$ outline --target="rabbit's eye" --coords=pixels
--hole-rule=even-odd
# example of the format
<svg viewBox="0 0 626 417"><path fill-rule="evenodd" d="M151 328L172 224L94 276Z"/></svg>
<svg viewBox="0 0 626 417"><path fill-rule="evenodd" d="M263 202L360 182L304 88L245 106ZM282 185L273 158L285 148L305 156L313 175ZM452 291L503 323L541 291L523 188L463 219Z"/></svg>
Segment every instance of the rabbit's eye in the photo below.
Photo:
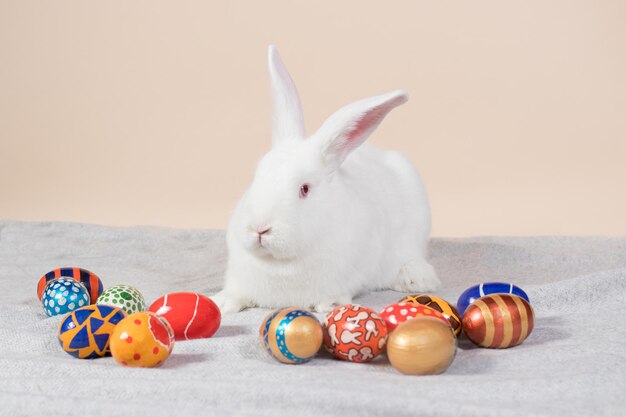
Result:
<svg viewBox="0 0 626 417"><path fill-rule="evenodd" d="M309 186L308 184L304 184L300 187L300 191L299 195L301 199L306 198L307 194L308 195L309 190Z"/></svg>

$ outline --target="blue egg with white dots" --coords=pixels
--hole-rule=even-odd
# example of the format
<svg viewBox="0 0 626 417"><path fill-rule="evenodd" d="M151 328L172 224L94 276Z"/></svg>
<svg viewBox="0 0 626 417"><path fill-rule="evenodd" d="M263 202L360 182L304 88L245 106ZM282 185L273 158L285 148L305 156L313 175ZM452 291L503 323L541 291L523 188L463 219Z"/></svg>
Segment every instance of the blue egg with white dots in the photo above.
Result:
<svg viewBox="0 0 626 417"><path fill-rule="evenodd" d="M308 311L297 308L286 308L272 312L266 317L261 325L259 333L262 346L270 355L282 363L291 364L299 364L307 362L315 356L321 346L323 338L321 325L315 316Z"/></svg>
<svg viewBox="0 0 626 417"><path fill-rule="evenodd" d="M457 302L457 309L461 317L462 317L465 311L469 306L472 303L481 297L491 294L511 294L516 295L524 299L528 302L530 302L529 298L525 291L513 284L501 282L487 282L472 286L463 292L460 296Z"/></svg>
<svg viewBox="0 0 626 417"><path fill-rule="evenodd" d="M53 316L61 314L66 314L82 307L90 304L90 297L89 292L83 284L71 278L62 277L51 281L45 286L42 297L42 302L45 314L49 316Z"/></svg>

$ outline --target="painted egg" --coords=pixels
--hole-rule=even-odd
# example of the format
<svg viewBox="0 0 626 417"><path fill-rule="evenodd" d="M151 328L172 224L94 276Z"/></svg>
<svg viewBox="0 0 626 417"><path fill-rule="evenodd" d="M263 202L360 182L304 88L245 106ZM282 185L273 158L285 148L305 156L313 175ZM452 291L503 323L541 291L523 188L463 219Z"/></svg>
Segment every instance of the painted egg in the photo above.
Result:
<svg viewBox="0 0 626 417"><path fill-rule="evenodd" d="M88 292L84 285L77 281L71 278L60 278L48 282L43 292L42 303L44 308L44 312L49 316L53 316L62 314L66 314L79 308L90 304L90 297Z"/></svg>
<svg viewBox="0 0 626 417"><path fill-rule="evenodd" d="M296 308L285 308L271 312L264 320L259 330L261 343L263 347L269 354L282 363L293 364L305 363L315 356L321 346L323 337L321 325L314 315L306 311Z"/></svg>
<svg viewBox="0 0 626 417"><path fill-rule="evenodd" d="M429 307L422 305L415 305L410 303L402 302L387 306L378 314L385 320L389 334L399 325L399 324L416 317L427 316L431 316L443 320L446 324L450 324L443 314Z"/></svg>
<svg viewBox="0 0 626 417"><path fill-rule="evenodd" d="M524 299L528 302L530 302L527 294L520 288L510 283L494 282L489 282L487 283L482 283L471 287L465 290L460 296L457 302L457 308L460 315L462 316L469 305L479 298L491 294L499 293L516 295Z"/></svg>
<svg viewBox="0 0 626 417"><path fill-rule="evenodd" d="M38 297L41 301L44 289L48 282L61 277L73 278L83 284L89 293L90 299L94 304L103 290L103 284L99 277L95 274L85 269L76 267L66 267L52 270L40 278L37 289Z"/></svg>
<svg viewBox="0 0 626 417"><path fill-rule="evenodd" d="M457 336L459 335L462 329L461 322L461 317L455 307L445 300L435 296L427 294L420 294L408 296L398 302L404 302L411 303L415 305L424 305L432 308L437 311L441 312L448 321Z"/></svg>
<svg viewBox="0 0 626 417"><path fill-rule="evenodd" d="M108 305L120 308L128 314L144 311L146 310L146 304L143 296L136 288L125 285L116 285L105 290L97 299L96 304L101 305Z"/></svg>
<svg viewBox="0 0 626 417"><path fill-rule="evenodd" d="M172 329L168 322L164 319L151 312L139 312L128 316L117 324L111 337L110 348L112 356L123 366L136 367L153 367L161 365L169 356L174 346L174 337Z"/></svg>
<svg viewBox="0 0 626 417"><path fill-rule="evenodd" d="M416 375L438 374L444 372L454 360L457 349L457 340L453 330L449 324L431 317L420 317L401 323L390 336L387 346L387 355L392 366L397 370L405 374Z"/></svg>
<svg viewBox="0 0 626 417"><path fill-rule="evenodd" d="M386 342L388 330L384 320L374 310L355 304L348 304L336 308L325 317L323 324L324 345L327 351L337 358L353 362L369 362L382 352Z"/></svg>
<svg viewBox="0 0 626 417"><path fill-rule="evenodd" d="M464 332L471 341L479 346L489 348L508 348L522 343L532 331L534 324L534 311L528 302L523 298L510 294L490 294L475 301L467 308L462 320Z"/></svg>
<svg viewBox="0 0 626 417"><path fill-rule="evenodd" d="M102 305L89 305L80 308L70 313L64 318L59 327L58 336L59 341L63 350L75 357L81 359L91 359L105 356L110 353L109 344L111 335L115 327L126 315L121 309L114 307Z"/></svg>
<svg viewBox="0 0 626 417"><path fill-rule="evenodd" d="M221 321L221 313L217 305L209 298L201 294L190 292L177 292L168 294L159 298L150 305L149 310L164 318L169 322L173 329L176 340L184 340L211 337L219 328Z"/></svg>

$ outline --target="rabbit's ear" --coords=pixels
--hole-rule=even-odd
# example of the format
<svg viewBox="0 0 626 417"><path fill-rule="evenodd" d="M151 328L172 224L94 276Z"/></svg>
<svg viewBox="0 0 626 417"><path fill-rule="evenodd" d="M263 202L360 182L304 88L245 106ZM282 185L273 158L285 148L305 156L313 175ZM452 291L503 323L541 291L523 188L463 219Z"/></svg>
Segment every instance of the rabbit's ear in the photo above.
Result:
<svg viewBox="0 0 626 417"><path fill-rule="evenodd" d="M293 81L284 65L276 48L274 45L269 45L268 59L272 99L273 104L272 127L272 145L275 146L281 142L287 140L300 140L304 139L304 125L302 108L299 96Z"/></svg>
<svg viewBox="0 0 626 417"><path fill-rule="evenodd" d="M392 109L406 102L409 96L403 91L397 90L386 94L364 99L343 107L328 118L314 136L321 143L322 153L331 170L337 169L349 154L366 140Z"/></svg>

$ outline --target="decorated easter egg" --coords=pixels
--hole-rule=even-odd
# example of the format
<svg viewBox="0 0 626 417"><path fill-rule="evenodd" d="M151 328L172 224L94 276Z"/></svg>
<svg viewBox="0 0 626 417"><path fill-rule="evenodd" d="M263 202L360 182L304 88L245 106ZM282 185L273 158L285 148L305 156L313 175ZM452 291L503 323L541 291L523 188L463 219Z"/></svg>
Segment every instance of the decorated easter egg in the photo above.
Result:
<svg viewBox="0 0 626 417"><path fill-rule="evenodd" d="M461 322L461 317L455 307L442 298L427 294L417 294L408 296L399 301L401 302L405 302L417 305L424 305L432 308L437 311L441 312L448 321L456 334L458 336L462 329Z"/></svg>
<svg viewBox="0 0 626 417"><path fill-rule="evenodd" d="M353 362L369 362L381 353L386 343L388 330L384 320L374 310L355 304L348 304L334 309L324 318L323 325L324 345L327 351L337 358Z"/></svg>
<svg viewBox="0 0 626 417"><path fill-rule="evenodd" d="M314 315L306 311L296 308L285 308L274 311L266 316L259 329L261 343L263 347L269 354L282 363L293 364L305 363L315 356L321 346L323 337L321 325Z"/></svg>
<svg viewBox="0 0 626 417"><path fill-rule="evenodd" d="M481 297L486 295L498 293L513 294L525 299L528 303L530 301L527 294L520 288L510 283L494 282L489 282L487 283L483 283L470 287L461 294L457 302L457 307L459 314L463 315L467 307L476 300Z"/></svg>
<svg viewBox="0 0 626 417"><path fill-rule="evenodd" d="M532 331L534 324L534 313L532 308L526 300L513 294L491 294L480 298L472 303L466 310L462 320L463 329L468 338L478 346L489 348L508 348L522 343Z"/></svg>
<svg viewBox="0 0 626 417"><path fill-rule="evenodd" d="M91 359L105 356L110 352L109 347L110 338L114 328L126 315L121 309L114 307L102 305L87 305L71 312L63 319L59 327L58 334L59 341L63 350L75 357L81 359Z"/></svg>
<svg viewBox="0 0 626 417"><path fill-rule="evenodd" d="M48 282L43 291L42 303L44 308L44 312L49 316L69 313L79 308L90 304L90 297L88 292L84 285L77 281L71 278L60 278Z"/></svg>
<svg viewBox="0 0 626 417"><path fill-rule="evenodd" d="M138 312L146 310L146 303L141 293L136 288L125 285L116 285L105 290L96 301L96 304L103 305L108 305L120 308L128 314L132 314Z"/></svg>
<svg viewBox="0 0 626 417"><path fill-rule="evenodd" d="M429 316L437 318L444 321L447 324L449 324L448 320L444 317L442 313L424 305L419 304L415 305L410 303L402 302L390 305L381 310L380 315L385 321L387 326L388 332L391 333L399 324L416 317Z"/></svg>
<svg viewBox="0 0 626 417"><path fill-rule="evenodd" d="M221 321L221 312L215 303L209 298L199 293L187 292L179 292L165 295L159 298L150 305L149 310L166 319L172 327L176 340L184 340L211 337L219 328Z"/></svg>
<svg viewBox="0 0 626 417"><path fill-rule="evenodd" d="M110 348L112 356L123 366L136 367L153 367L161 365L169 356L173 349L174 343L174 337L172 329L168 322L164 319L151 312L140 312L129 315L119 322L115 328L111 337Z"/></svg>
<svg viewBox="0 0 626 417"><path fill-rule="evenodd" d="M66 267L52 270L40 278L37 289L38 297L41 301L42 297L43 291L48 282L61 277L72 278L84 285L89 294L91 302L95 303L97 299L103 291L103 284L99 277L95 274L82 268L74 267Z"/></svg>
<svg viewBox="0 0 626 417"><path fill-rule="evenodd" d="M405 374L418 375L438 374L444 372L454 360L457 348L457 340L453 330L449 324L432 317L419 317L400 324L390 336L387 345L387 355L392 366L397 370Z"/></svg>

